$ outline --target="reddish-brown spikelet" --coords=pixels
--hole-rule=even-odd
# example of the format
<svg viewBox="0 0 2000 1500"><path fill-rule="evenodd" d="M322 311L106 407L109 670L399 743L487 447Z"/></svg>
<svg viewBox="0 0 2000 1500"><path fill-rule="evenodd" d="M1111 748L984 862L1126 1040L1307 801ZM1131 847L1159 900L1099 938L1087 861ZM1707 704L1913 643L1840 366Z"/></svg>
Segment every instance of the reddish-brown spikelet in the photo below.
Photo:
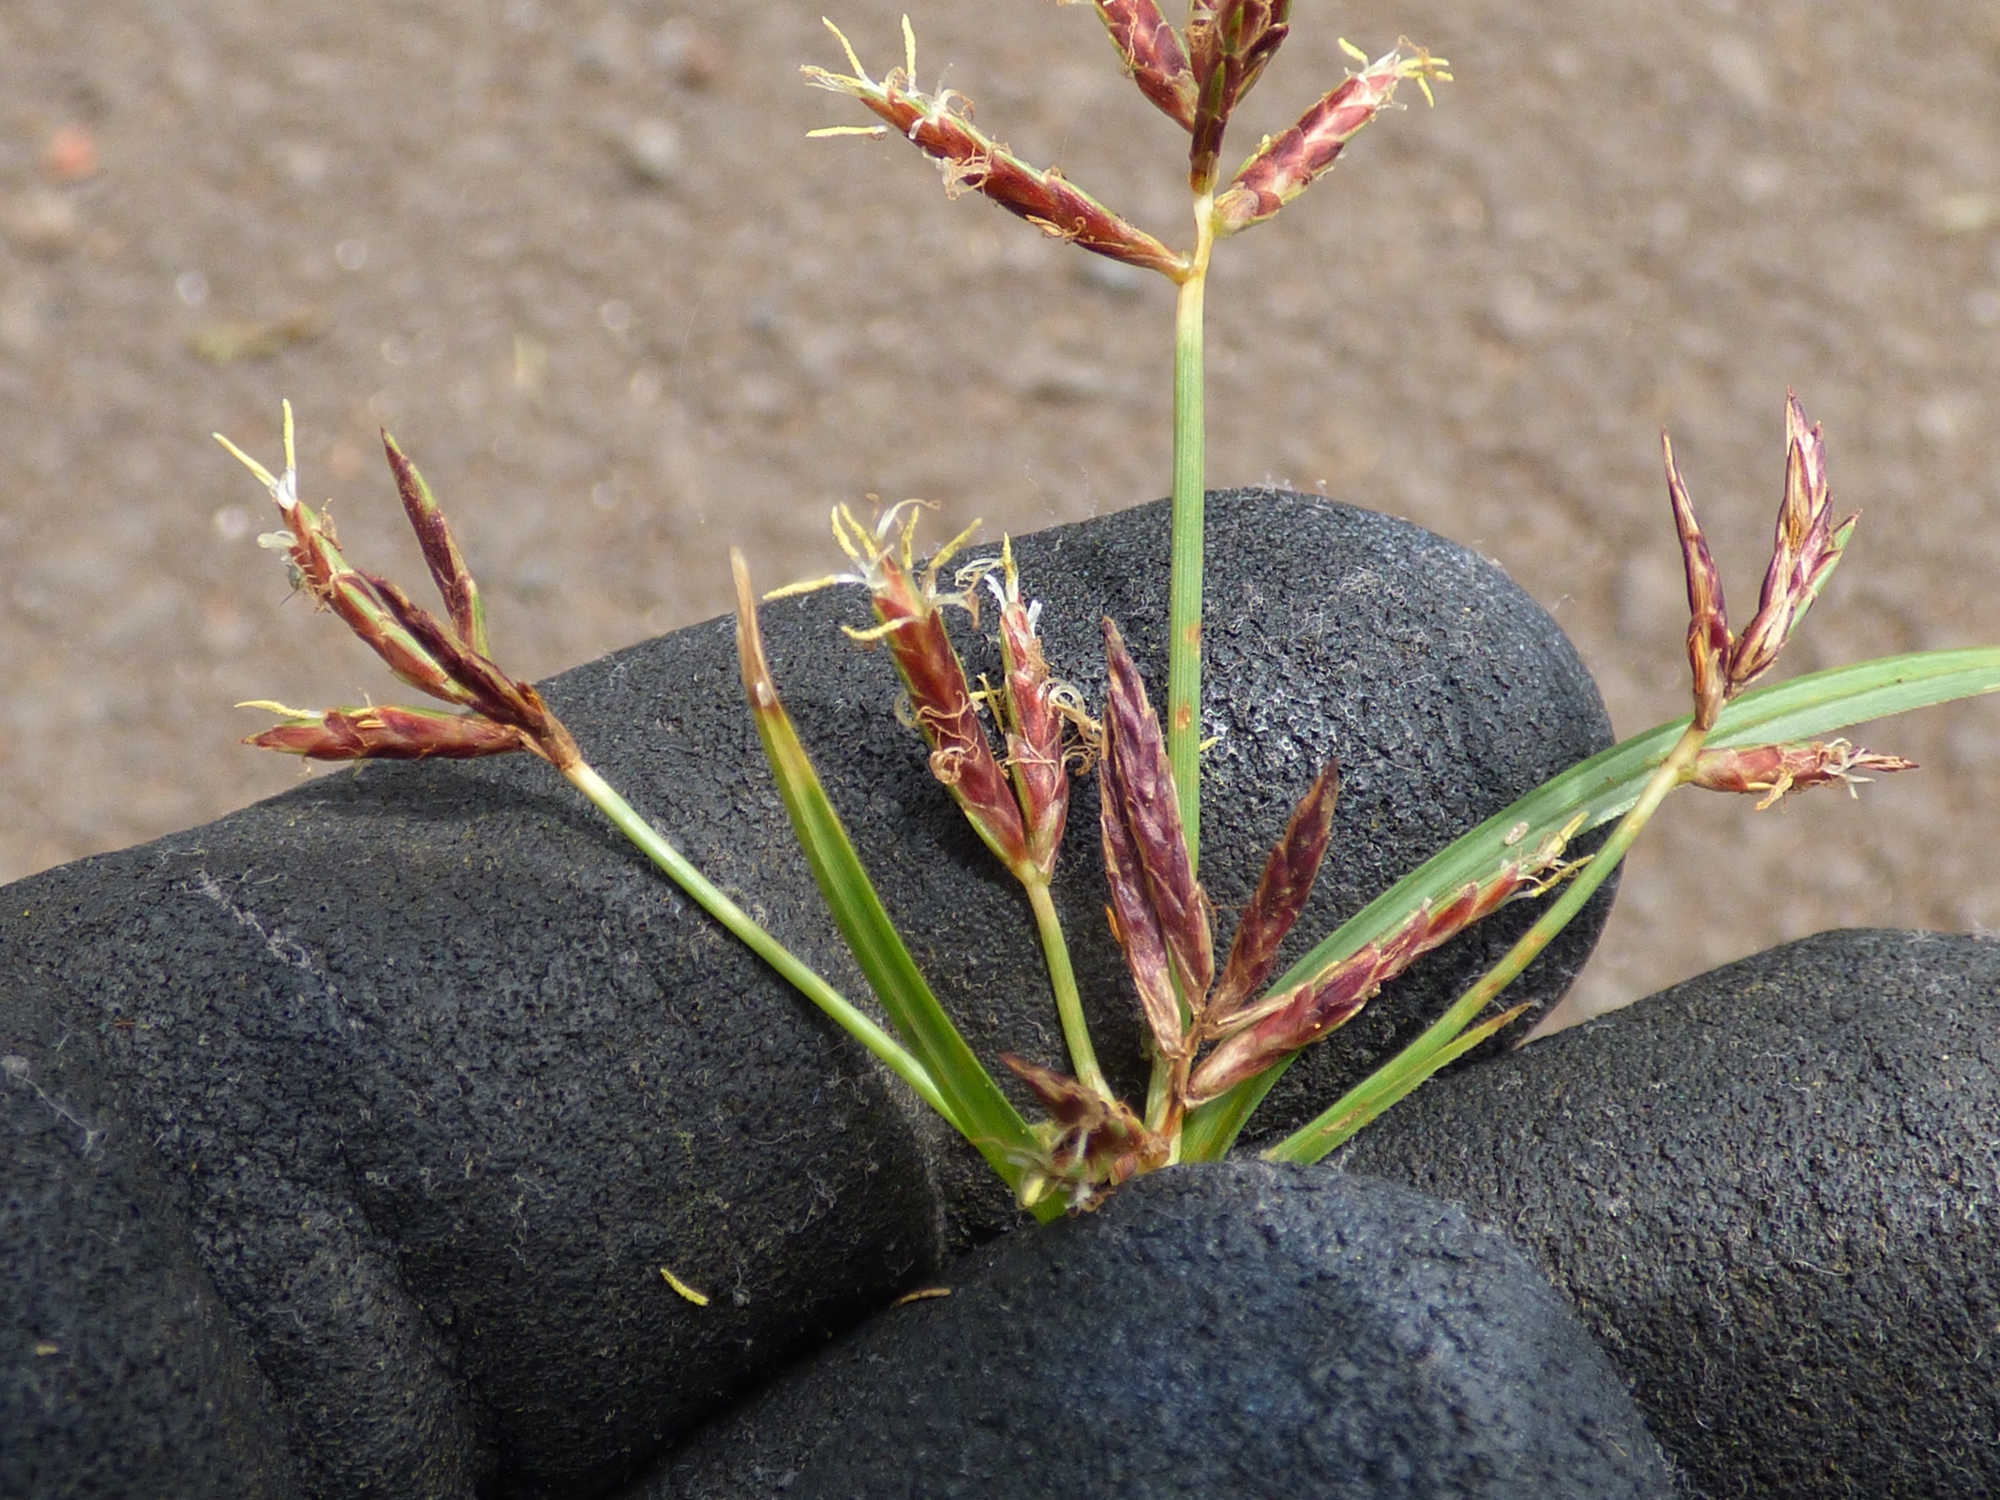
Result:
<svg viewBox="0 0 2000 1500"><path fill-rule="evenodd" d="M322 761L464 759L511 753L535 747L522 730L472 714L449 714L390 705L326 710L314 718L303 717L243 739L245 744Z"/></svg>
<svg viewBox="0 0 2000 1500"><path fill-rule="evenodd" d="M1789 793L1835 784L1846 785L1851 795L1857 795L1855 784L1872 779L1863 772L1891 773L1917 769L1917 762L1856 748L1843 738L1828 742L1774 744L1740 748L1702 750L1689 777L1691 784L1710 790L1758 796L1757 810L1764 810Z"/></svg>
<svg viewBox="0 0 2000 1500"><path fill-rule="evenodd" d="M1199 194L1213 187L1222 140L1234 108L1247 95L1288 33L1289 0L1196 0L1191 9L1188 34L1190 63L1196 89L1195 117L1191 126L1190 185Z"/></svg>
<svg viewBox="0 0 2000 1500"><path fill-rule="evenodd" d="M361 642L374 651L401 681L436 698L469 707L475 700L395 617L369 577L351 569L334 573L329 582L329 607Z"/></svg>
<svg viewBox="0 0 2000 1500"><path fill-rule="evenodd" d="M374 651L400 680L424 693L461 706L472 706L472 698L453 683L448 672L398 623L371 579L352 568L341 554L330 518L317 514L301 502L280 503L288 538L285 548L298 587L307 591L318 604L334 613L365 646Z"/></svg>
<svg viewBox="0 0 2000 1500"><path fill-rule="evenodd" d="M532 748L562 770L580 761L581 753L570 734L548 709L532 685L513 679L485 656L470 649L448 626L413 602L390 580L363 574L404 629L438 662L453 684L475 710L501 724L516 726L526 734Z"/></svg>
<svg viewBox="0 0 2000 1500"><path fill-rule="evenodd" d="M810 84L850 95L940 163L948 194L976 190L1050 235L1121 262L1157 271L1177 281L1187 274L1187 260L1068 182L1057 169L1037 169L973 126L965 98L949 90L930 96L916 89L908 67L893 69L880 84L868 77L849 48L854 76L838 75L814 66L801 69Z"/></svg>
<svg viewBox="0 0 2000 1500"><path fill-rule="evenodd" d="M1216 75L1222 75L1218 96L1223 121L1251 88L1288 33L1288 22L1291 0L1192 0L1187 28L1187 54L1198 91L1217 88Z"/></svg>
<svg viewBox="0 0 2000 1500"><path fill-rule="evenodd" d="M1045 879L1051 875L1066 823L1069 783L1062 740L1063 719L1053 703L1054 683L1043 653L1030 607L1021 600L1009 546L1003 556L1005 576L1001 590L1000 637L1005 675L1008 762L1023 819L1028 860Z"/></svg>
<svg viewBox="0 0 2000 1500"><path fill-rule="evenodd" d="M930 767L937 780L949 790L983 840L1017 874L1030 867L1031 860L1019 803L988 737L962 665L950 641L940 609L922 591L894 555L878 556L871 588L875 612L884 629L882 633L906 689L915 720L931 749Z"/></svg>
<svg viewBox="0 0 2000 1500"><path fill-rule="evenodd" d="M436 662L460 695L482 714L536 733L546 712L537 713L538 700L531 701L526 694L532 691L512 679L486 657L470 649L453 629L410 599L393 581L379 575L361 574L399 626Z"/></svg>
<svg viewBox="0 0 2000 1500"><path fill-rule="evenodd" d="M1111 900L1106 912L1113 934L1123 952L1159 1056L1179 1059L1191 1054L1194 1039L1185 1031L1163 927L1152 899L1130 825L1122 810L1129 798L1117 766L1108 755L1099 767L1103 861Z"/></svg>
<svg viewBox="0 0 2000 1500"><path fill-rule="evenodd" d="M1225 1020L1268 980L1282 943L1294 926L1308 898L1330 842L1339 778L1337 762L1330 761L1295 809L1282 836L1269 855L1256 892L1240 918L1224 970L1208 1006L1207 1019L1211 1028Z"/></svg>
<svg viewBox="0 0 2000 1500"><path fill-rule="evenodd" d="M1671 505L1683 553L1690 617L1687 635L1687 650L1693 675L1694 721L1696 728L1711 728L1727 699L1734 640L1729 628L1721 579L1673 456L1671 441L1663 430L1662 445Z"/></svg>
<svg viewBox="0 0 2000 1500"><path fill-rule="evenodd" d="M484 628L477 587L426 484L385 432L385 446L408 517L457 627L446 625L411 601L391 580L352 569L341 552L331 522L298 500L291 407L285 403L286 470L278 478L222 438L224 445L257 474L275 499L286 528L280 539L298 586L331 611L405 683L446 702L475 711L469 717L392 707L304 714L265 704L295 720L245 742L318 759L469 758L526 748L566 770L582 760L577 745L530 685L511 679L483 653ZM480 644L468 644L465 629L470 629Z"/></svg>
<svg viewBox="0 0 2000 1500"><path fill-rule="evenodd" d="M418 469L405 455L385 428L380 435L409 522L458 636L481 655L488 652L483 610L477 585L455 541L446 518Z"/></svg>
<svg viewBox="0 0 2000 1500"><path fill-rule="evenodd" d="M1399 81L1414 77L1427 89L1431 79L1449 79L1446 62L1417 49L1410 57L1396 50L1371 63L1324 96L1290 128L1265 140L1215 200L1215 225L1218 236L1232 234L1271 217L1332 167L1346 145L1392 101Z"/></svg>
<svg viewBox="0 0 2000 1500"><path fill-rule="evenodd" d="M1160 10L1157 0L1094 0L1095 7L1134 82L1149 101L1185 128L1193 127L1197 85L1179 36ZM1079 4L1081 0L1058 0L1064 4Z"/></svg>
<svg viewBox="0 0 2000 1500"><path fill-rule="evenodd" d="M1163 737L1139 673L1114 623L1107 619L1103 623L1109 673L1104 725L1103 818L1119 820L1128 836L1145 903L1155 913L1185 999L1198 1010L1214 979L1214 962L1209 903L1195 877L1180 816L1177 793Z"/></svg>
<svg viewBox="0 0 2000 1500"><path fill-rule="evenodd" d="M1836 567L1859 514L1833 526L1823 437L1818 424L1809 425L1795 396L1787 392L1787 458L1785 491L1776 526L1772 555L1756 615L1744 631L1729 666L1729 695L1733 697L1768 671Z"/></svg>
<svg viewBox="0 0 2000 1500"><path fill-rule="evenodd" d="M1166 1164L1170 1143L1149 1130L1125 1104L1089 1088L1070 1077L1003 1052L1001 1059L1028 1087L1049 1112L1054 1125L1046 1130L1047 1159L1038 1167L1063 1190L1073 1211L1092 1209L1106 1192L1143 1170L1150 1171Z"/></svg>
<svg viewBox="0 0 2000 1500"><path fill-rule="evenodd" d="M1230 100L1232 109L1249 93L1289 33L1290 0L1237 0L1224 24L1225 44L1230 54L1240 61Z"/></svg>
<svg viewBox="0 0 2000 1500"><path fill-rule="evenodd" d="M1189 1105L1199 1104L1262 1072L1281 1058L1319 1040L1354 1017L1381 988L1423 954L1438 947L1519 895L1537 893L1572 867L1561 863L1566 835L1551 835L1529 856L1509 862L1485 882L1469 883L1441 907L1425 903L1386 940L1366 945L1300 985L1238 1012L1226 1029L1229 1035L1195 1068L1186 1091Z"/></svg>

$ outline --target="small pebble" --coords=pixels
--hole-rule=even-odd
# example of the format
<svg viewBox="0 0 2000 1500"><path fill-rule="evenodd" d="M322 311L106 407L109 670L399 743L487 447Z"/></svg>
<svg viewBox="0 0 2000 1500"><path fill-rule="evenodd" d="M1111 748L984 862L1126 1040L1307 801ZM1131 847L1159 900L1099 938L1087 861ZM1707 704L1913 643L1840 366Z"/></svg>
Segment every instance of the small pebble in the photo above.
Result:
<svg viewBox="0 0 2000 1500"><path fill-rule="evenodd" d="M643 182L656 186L670 186L678 180L684 163L684 151L681 133L671 122L656 118L646 118L636 122L626 129L618 140L627 167Z"/></svg>

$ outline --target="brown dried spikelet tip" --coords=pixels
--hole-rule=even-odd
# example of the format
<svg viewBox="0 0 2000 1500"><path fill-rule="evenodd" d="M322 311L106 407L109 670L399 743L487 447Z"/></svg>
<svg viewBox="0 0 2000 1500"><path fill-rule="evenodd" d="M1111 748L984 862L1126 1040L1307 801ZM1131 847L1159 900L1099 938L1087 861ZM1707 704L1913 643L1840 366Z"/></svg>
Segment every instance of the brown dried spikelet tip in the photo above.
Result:
<svg viewBox="0 0 2000 1500"><path fill-rule="evenodd" d="M1332 167L1348 143L1391 102L1400 81L1413 80L1430 100L1432 81L1450 81L1449 63L1407 43L1372 62L1343 42L1350 54L1364 61L1365 66L1323 97L1285 131L1265 139L1215 201L1214 220L1217 235L1230 235L1271 217Z"/></svg>
<svg viewBox="0 0 2000 1500"><path fill-rule="evenodd" d="M1330 843L1339 785L1338 762L1330 761L1296 807L1280 839L1269 854L1258 887L1240 919L1222 975L1208 1004L1208 1026L1221 1025L1266 982L1275 966L1280 946L1302 913Z"/></svg>
<svg viewBox="0 0 2000 1500"><path fill-rule="evenodd" d="M1773 744L1740 748L1705 749L1698 755L1689 778L1691 785L1717 791L1759 796L1756 810L1765 810L1788 794L1826 785L1845 785L1851 796L1859 796L1855 785L1873 779L1864 772L1886 774L1917 769L1917 762L1856 748L1844 738L1828 742Z"/></svg>
<svg viewBox="0 0 2000 1500"><path fill-rule="evenodd" d="M850 95L939 163L949 195L976 190L1048 234L1114 260L1159 272L1178 282L1188 274L1188 261L1066 180L1057 169L1035 169L979 130L971 121L969 103L952 89L929 95L915 88L915 40L905 17L906 63L879 82L869 77L847 39L830 21L826 23L846 52L853 74L843 75L810 65L800 70L810 85ZM880 132L871 128L831 127L810 132L813 137Z"/></svg>

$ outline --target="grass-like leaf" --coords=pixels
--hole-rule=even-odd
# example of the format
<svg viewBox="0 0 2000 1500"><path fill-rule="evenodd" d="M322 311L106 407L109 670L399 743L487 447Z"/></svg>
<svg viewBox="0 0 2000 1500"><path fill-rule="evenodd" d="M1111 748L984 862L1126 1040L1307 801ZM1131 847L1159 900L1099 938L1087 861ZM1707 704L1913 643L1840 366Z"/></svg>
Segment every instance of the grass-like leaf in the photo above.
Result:
<svg viewBox="0 0 2000 1500"><path fill-rule="evenodd" d="M763 649L748 572L740 552L732 552L738 603L738 639L745 687L764 750L801 847L831 914L894 1026L949 1104L948 1118L1017 1191L1023 1173L1042 1151L1027 1125L974 1054L932 992L879 898L780 700Z"/></svg>
<svg viewBox="0 0 2000 1500"><path fill-rule="evenodd" d="M1483 823L1404 877L1308 953L1269 989L1284 988L1390 932L1424 900L1439 900L1500 864L1517 845L1534 843L1583 815L1582 831L1616 819L1633 806L1649 777L1676 744L1689 722L1686 717L1634 736L1560 774ZM1718 748L1812 739L1870 720L2000 689L2000 648L1982 647L1916 653L1852 664L1746 693L1723 709L1706 743ZM1191 1113L1183 1140L1183 1160L1217 1159L1226 1153L1285 1065L1280 1064Z"/></svg>

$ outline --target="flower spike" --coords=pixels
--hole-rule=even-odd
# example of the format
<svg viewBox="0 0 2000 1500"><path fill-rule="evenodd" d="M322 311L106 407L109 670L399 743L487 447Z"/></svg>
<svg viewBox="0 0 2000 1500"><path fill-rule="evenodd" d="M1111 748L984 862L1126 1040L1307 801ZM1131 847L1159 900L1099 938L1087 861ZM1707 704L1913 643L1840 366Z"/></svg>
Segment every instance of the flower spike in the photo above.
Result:
<svg viewBox="0 0 2000 1500"><path fill-rule="evenodd" d="M1858 521L1858 513L1832 525L1824 441L1818 423L1809 426L1795 395L1787 393L1787 457L1785 493L1777 522L1772 555L1756 615L1744 632L1730 670L1732 696L1767 672L1831 576Z"/></svg>
<svg viewBox="0 0 2000 1500"><path fill-rule="evenodd" d="M911 500L884 509L871 527L843 506L834 509L834 538L855 564L854 572L774 591L774 598L835 583L856 582L868 588L878 624L868 629L847 629L850 636L865 643L885 642L906 690L912 718L930 747L930 770L952 795L982 840L1019 879L1028 879L1037 869L1019 801L978 713L978 702L944 624L943 606L954 604L976 613L978 577L997 564L973 565L954 592L939 589L940 572L978 529L976 521L920 567L914 555L914 531L927 502Z"/></svg>
<svg viewBox="0 0 2000 1500"><path fill-rule="evenodd" d="M1099 772L1107 864L1116 859L1122 876L1113 880L1114 900L1128 926L1149 912L1171 961L1174 982L1193 1005L1205 997L1213 980L1214 962L1208 899L1196 880L1178 810L1179 803L1161 729L1137 669L1116 626L1107 618L1103 625L1110 679L1105 710L1105 753ZM1165 1029L1162 1018L1155 1021L1156 1036ZM1179 1050L1177 1039L1167 1051Z"/></svg>
<svg viewBox="0 0 2000 1500"><path fill-rule="evenodd" d="M1758 611L1740 639L1730 629L1719 576L1664 432L1662 442L1671 504L1683 549L1690 609L1688 651L1694 677L1695 727L1705 730L1713 726L1722 707L1769 671L1837 566L1859 518L1857 513L1833 525L1821 429L1808 423L1794 394L1787 392L1787 480Z"/></svg>
<svg viewBox="0 0 2000 1500"><path fill-rule="evenodd" d="M409 520L441 597L445 600L455 631L475 651L483 655L488 651L484 606L475 580L425 479L384 428L381 438Z"/></svg>
<svg viewBox="0 0 2000 1500"><path fill-rule="evenodd" d="M1467 884L1441 906L1426 902L1382 941L1369 943L1303 982L1216 1022L1224 1040L1202 1060L1188 1084L1188 1102L1195 1105L1218 1096L1350 1021L1381 988L1417 960L1512 900L1541 894L1582 868L1586 861L1564 859L1567 843L1582 827L1582 817L1545 838L1532 850L1512 857L1487 879Z"/></svg>
<svg viewBox="0 0 2000 1500"><path fill-rule="evenodd" d="M454 714L396 706L373 706L319 710L292 709L274 701L258 700L235 705L273 713L288 721L245 739L244 744L322 761L469 759L533 748L523 730L472 714Z"/></svg>
<svg viewBox="0 0 2000 1500"><path fill-rule="evenodd" d="M1236 105L1246 96L1288 34L1289 0L1192 0L1188 25L1188 50L1197 93L1195 117L1191 129L1189 184L1198 195L1213 190L1224 131Z"/></svg>
<svg viewBox="0 0 2000 1500"><path fill-rule="evenodd" d="M1067 181L1058 170L1033 168L972 124L970 103L951 89L928 95L916 87L914 76L915 40L905 17L906 62L878 82L869 76L845 37L830 21L826 23L842 44L854 73L845 76L811 65L800 70L810 85L850 95L939 163L948 196L976 190L1049 235L1121 262L1159 272L1177 281L1188 275L1189 262Z"/></svg>
<svg viewBox="0 0 2000 1500"><path fill-rule="evenodd" d="M1670 438L1662 431L1662 447L1672 509L1683 553L1690 618L1687 634L1687 650L1693 674L1696 725L1702 729L1711 728L1728 695L1728 683L1734 640L1730 631L1720 575L1675 462Z"/></svg>
<svg viewBox="0 0 2000 1500"><path fill-rule="evenodd" d="M331 521L298 499L294 419L289 401L283 403L286 470L276 477L218 432L216 439L254 473L272 495L286 529L268 539L285 553L294 583L333 613L407 685L468 711L460 717L404 708L331 709L312 714L261 703L291 721L244 741L260 747L329 760L461 758L530 750L566 772L581 762L579 747L532 686L509 676L485 655L484 624L477 586L427 485L385 432L385 445L408 515L454 623L448 625L417 605L389 579L352 568L340 549Z"/></svg>
<svg viewBox="0 0 2000 1500"><path fill-rule="evenodd" d="M1741 748L1704 749L1696 759L1689 783L1711 790L1759 796L1756 811L1765 810L1789 794L1824 785L1844 785L1852 796L1858 796L1857 785L1873 779L1860 772L1895 773L1919 768L1913 760L1858 749L1843 738L1827 742L1764 745Z"/></svg>
<svg viewBox="0 0 2000 1500"><path fill-rule="evenodd" d="M1225 967L1209 1005L1208 1023L1212 1027L1222 1024L1266 982L1275 966L1280 946L1302 913L1331 840L1333 816L1339 789L1338 762L1330 761L1297 806L1279 842L1272 848L1257 889L1239 922Z"/></svg>
<svg viewBox="0 0 2000 1500"><path fill-rule="evenodd" d="M1430 100L1432 81L1450 81L1449 63L1407 42L1367 65L1319 100L1289 129L1264 141L1215 200L1216 234L1230 235L1270 218L1332 167L1348 143L1392 101L1399 82L1412 79Z"/></svg>
<svg viewBox="0 0 2000 1500"><path fill-rule="evenodd" d="M989 698L1002 721L1008 752L1007 761L1026 828L1028 860L1045 879L1051 875L1066 823L1069 783L1063 733L1065 721L1081 714L1073 704L1074 691L1054 678L1045 659L1036 625L1037 607L1023 602L1009 539L1004 539L999 578L979 563L974 565L1000 603L1000 640L1006 679L1003 693Z"/></svg>

